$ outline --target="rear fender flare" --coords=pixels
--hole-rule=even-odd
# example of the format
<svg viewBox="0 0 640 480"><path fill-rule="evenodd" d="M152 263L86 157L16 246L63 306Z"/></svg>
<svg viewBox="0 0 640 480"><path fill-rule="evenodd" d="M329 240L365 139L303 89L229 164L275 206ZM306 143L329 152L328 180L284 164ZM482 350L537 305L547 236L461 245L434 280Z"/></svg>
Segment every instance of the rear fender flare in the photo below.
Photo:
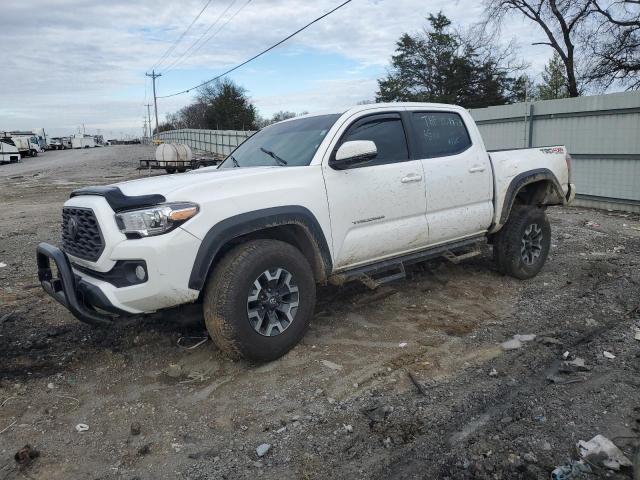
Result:
<svg viewBox="0 0 640 480"><path fill-rule="evenodd" d="M507 190L504 200L500 218L499 225L504 225L508 218L518 193L525 186L542 180L546 180L550 182L557 196L561 199L561 203L565 203L565 198L562 187L556 177L550 169L542 168L521 173L513 178Z"/></svg>

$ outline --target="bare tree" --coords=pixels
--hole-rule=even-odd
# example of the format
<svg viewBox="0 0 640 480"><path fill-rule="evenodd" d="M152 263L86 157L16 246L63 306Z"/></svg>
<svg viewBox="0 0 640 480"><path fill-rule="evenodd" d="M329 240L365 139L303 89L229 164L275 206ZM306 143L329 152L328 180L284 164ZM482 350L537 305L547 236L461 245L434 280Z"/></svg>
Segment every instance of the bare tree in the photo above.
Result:
<svg viewBox="0 0 640 480"><path fill-rule="evenodd" d="M492 23L500 25L506 16L516 13L525 17L537 24L545 34L549 41L536 43L547 45L553 48L560 57L566 70L568 96L575 97L580 95L580 87L575 54L579 30L593 11L591 4L593 0L485 0L486 14L485 25Z"/></svg>
<svg viewBox="0 0 640 480"><path fill-rule="evenodd" d="M596 35L590 35L598 40L589 43L592 63L587 79L604 88L608 88L615 83L625 86L630 89L640 89L640 0L617 0L605 2L601 0L591 0L592 6L595 13L594 24Z"/></svg>
<svg viewBox="0 0 640 480"><path fill-rule="evenodd" d="M618 26L635 28L636 29L640 28L640 12L638 9L640 6L640 0L620 0L612 2L609 6L603 9L600 4L601 2L597 0L592 0L595 11L607 18L609 22ZM617 10L617 12L611 13L611 10ZM618 14L622 15L619 17L616 15Z"/></svg>

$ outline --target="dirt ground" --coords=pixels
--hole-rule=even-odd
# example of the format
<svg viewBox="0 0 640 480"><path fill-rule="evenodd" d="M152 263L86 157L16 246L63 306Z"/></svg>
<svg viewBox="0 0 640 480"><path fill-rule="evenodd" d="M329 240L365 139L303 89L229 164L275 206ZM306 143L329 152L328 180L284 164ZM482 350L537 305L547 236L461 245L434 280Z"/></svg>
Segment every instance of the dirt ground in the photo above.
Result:
<svg viewBox="0 0 640 480"><path fill-rule="evenodd" d="M549 209L553 233L551 256L539 277L524 282L496 274L489 253L457 265L438 260L414 268L407 279L372 292L360 284L320 288L315 319L303 342L281 360L260 366L226 360L208 341L194 348L206 335L203 324L158 316L100 331L79 322L41 291L36 279L35 248L39 241L59 242L62 204L74 188L135 178L137 161L153 154L147 146L120 146L78 151L49 152L21 164L0 166L0 354L0 479L209 479L213 478L334 479L440 478L549 479L552 469L578 459L576 443L601 434L612 440L632 459L640 425L640 341L634 338L640 323L640 216L575 208ZM629 467L617 473L594 465L585 478L634 478ZM536 339L507 352L499 345L517 334L537 334ZM584 358L586 367L570 374L561 364L565 351L568 359ZM27 444L40 455L19 465L13 456ZM263 457L257 457L256 448L265 443L272 446ZM77 424L87 424L88 431L77 432Z"/></svg>

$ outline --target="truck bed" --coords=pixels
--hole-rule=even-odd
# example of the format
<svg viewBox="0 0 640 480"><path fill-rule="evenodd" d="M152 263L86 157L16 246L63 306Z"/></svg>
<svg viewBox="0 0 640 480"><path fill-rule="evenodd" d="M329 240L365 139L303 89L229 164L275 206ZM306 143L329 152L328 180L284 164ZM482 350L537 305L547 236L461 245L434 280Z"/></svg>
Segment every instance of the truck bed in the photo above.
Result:
<svg viewBox="0 0 640 480"><path fill-rule="evenodd" d="M494 201L495 209L493 230L497 230L505 221L503 214L505 207L505 202L509 197L509 187L513 188L514 182L519 175L529 175L538 173L544 175L552 174L552 178L554 178L565 196L569 193L569 184L568 155L565 147L560 145L539 147L488 151L494 174Z"/></svg>

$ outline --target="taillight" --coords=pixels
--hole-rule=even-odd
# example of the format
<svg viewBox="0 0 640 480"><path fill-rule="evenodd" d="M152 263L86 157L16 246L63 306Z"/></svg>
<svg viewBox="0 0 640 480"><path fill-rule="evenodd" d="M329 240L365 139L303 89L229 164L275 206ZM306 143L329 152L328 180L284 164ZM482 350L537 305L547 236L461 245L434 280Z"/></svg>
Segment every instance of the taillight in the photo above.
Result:
<svg viewBox="0 0 640 480"><path fill-rule="evenodd" d="M571 183L572 177L572 160L571 155L567 152L565 156L568 172L568 183Z"/></svg>

